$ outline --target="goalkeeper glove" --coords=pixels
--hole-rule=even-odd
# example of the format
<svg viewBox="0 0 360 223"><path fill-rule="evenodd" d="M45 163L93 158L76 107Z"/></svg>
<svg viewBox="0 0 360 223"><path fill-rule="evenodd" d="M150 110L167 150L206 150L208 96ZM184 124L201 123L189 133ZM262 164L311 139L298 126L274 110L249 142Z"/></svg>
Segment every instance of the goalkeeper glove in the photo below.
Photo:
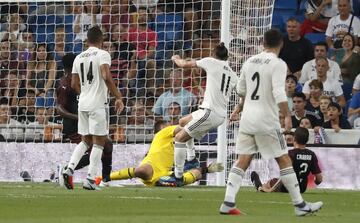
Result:
<svg viewBox="0 0 360 223"><path fill-rule="evenodd" d="M221 163L214 162L210 164L207 168L208 172L207 170L208 173L220 172L224 170L224 165L223 167L222 163Z"/></svg>

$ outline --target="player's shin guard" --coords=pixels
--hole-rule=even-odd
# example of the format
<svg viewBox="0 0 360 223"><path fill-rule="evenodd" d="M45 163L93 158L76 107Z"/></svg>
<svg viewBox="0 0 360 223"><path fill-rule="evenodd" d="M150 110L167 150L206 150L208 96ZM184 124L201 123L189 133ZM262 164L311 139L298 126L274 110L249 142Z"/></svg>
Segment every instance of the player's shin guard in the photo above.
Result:
<svg viewBox="0 0 360 223"><path fill-rule="evenodd" d="M89 158L90 160L90 152L86 152L81 158L76 167L75 166L75 170L81 169L89 165L90 161Z"/></svg>
<svg viewBox="0 0 360 223"><path fill-rule="evenodd" d="M283 184L285 186L289 193L291 198L294 205L298 205L303 203L303 199L300 192L299 185L296 175L294 171L293 167L286 167L288 168L281 169L280 172L280 177Z"/></svg>
<svg viewBox="0 0 360 223"><path fill-rule="evenodd" d="M135 168L133 167L129 167L131 168L125 168L118 171L112 172L110 175L110 179L113 180L121 180L130 179L135 177L135 173L134 172Z"/></svg>
<svg viewBox="0 0 360 223"><path fill-rule="evenodd" d="M193 173L189 172L186 172L186 174L185 172L183 176L184 180L183 178L184 185L186 185L194 183L196 180L196 178Z"/></svg>
<svg viewBox="0 0 360 223"><path fill-rule="evenodd" d="M244 170L240 168L233 166L230 171L227 184L225 198L223 203L230 207L234 207L235 206L235 202L236 194L237 194L240 187L241 182L245 174Z"/></svg>
<svg viewBox="0 0 360 223"><path fill-rule="evenodd" d="M186 160L189 161L193 160L196 156L195 154L194 139L192 138L186 142L187 150L187 156Z"/></svg>
<svg viewBox="0 0 360 223"><path fill-rule="evenodd" d="M183 176L183 172L186 156L186 144L184 143L178 142L174 142L174 165L175 165L174 169L174 173L176 178L180 178Z"/></svg>
<svg viewBox="0 0 360 223"><path fill-rule="evenodd" d="M95 180L96 173L98 166L98 165L100 162L104 147L96 144L94 144L90 155L90 163L87 176L87 179L96 181Z"/></svg>
<svg viewBox="0 0 360 223"><path fill-rule="evenodd" d="M110 181L110 175L112 168L112 157L113 145L112 141L108 140L107 140L105 144L103 154L101 159L102 161L102 177L103 181L107 182Z"/></svg>
<svg viewBox="0 0 360 223"><path fill-rule="evenodd" d="M68 167L69 168L72 170L76 169L75 168L78 164L80 160L85 153L88 149L88 145L85 142L81 141L75 148L69 162Z"/></svg>

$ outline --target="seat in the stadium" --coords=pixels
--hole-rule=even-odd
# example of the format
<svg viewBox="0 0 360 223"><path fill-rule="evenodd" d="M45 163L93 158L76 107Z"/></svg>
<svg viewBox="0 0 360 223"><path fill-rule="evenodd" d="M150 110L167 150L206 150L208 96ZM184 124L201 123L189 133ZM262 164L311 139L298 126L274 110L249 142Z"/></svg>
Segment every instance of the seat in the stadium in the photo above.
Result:
<svg viewBox="0 0 360 223"><path fill-rule="evenodd" d="M360 1L358 0L353 0L353 9L354 15L360 16Z"/></svg>
<svg viewBox="0 0 360 223"><path fill-rule="evenodd" d="M296 0L276 0L274 6L274 13L279 13L283 15L286 14L295 14L298 8L298 1Z"/></svg>
<svg viewBox="0 0 360 223"><path fill-rule="evenodd" d="M287 20L291 18L296 18L299 22L301 24L304 22L305 18L305 16L303 15L282 15L282 21L285 27L286 27Z"/></svg>
<svg viewBox="0 0 360 223"><path fill-rule="evenodd" d="M324 33L308 33L305 35L305 39L306 38L312 42L314 44L321 41L325 41L326 39L326 37Z"/></svg>
<svg viewBox="0 0 360 223"><path fill-rule="evenodd" d="M273 14L272 21L272 27L275 28L279 29L280 31L284 32L284 28L283 21L281 14L277 13L275 14Z"/></svg>
<svg viewBox="0 0 360 223"><path fill-rule="evenodd" d="M75 17L74 15L65 15L64 18L64 24L67 25L73 25L73 24Z"/></svg>

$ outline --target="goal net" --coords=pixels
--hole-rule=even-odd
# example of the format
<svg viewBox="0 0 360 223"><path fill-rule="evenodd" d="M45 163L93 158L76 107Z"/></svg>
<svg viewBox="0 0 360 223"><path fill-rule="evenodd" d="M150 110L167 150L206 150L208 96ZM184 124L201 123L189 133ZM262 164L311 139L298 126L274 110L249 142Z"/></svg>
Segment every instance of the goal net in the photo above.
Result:
<svg viewBox="0 0 360 223"><path fill-rule="evenodd" d="M201 1L133 0L74 1L64 0L44 1L46 0L0 1L0 37L1 41L0 58L1 65L0 80L0 155L3 164L0 168L0 180L21 180L20 172L28 172L35 181L47 178L54 172L59 164L67 162L74 147L70 136L75 125L64 122L58 107L65 98L57 93L63 86L64 71L62 61L63 55L71 53L78 54L87 48L86 33L90 26L99 25L104 33L103 49L111 54L111 74L124 99L125 109L120 115L116 114L114 107L114 100L110 99L110 136L115 144L114 151L113 169L117 169L137 165L146 153L153 136L153 123L162 118L174 124L178 123L179 118L195 110L204 96L206 74L200 69L177 69L171 61L171 55L178 54L185 58L197 59L210 56L211 50L221 39L229 46L231 67L238 72L243 61L261 49L262 35L270 26L273 0L239 0L235 1L205 0ZM196 143L197 151L203 165L217 158L217 145L222 134L214 130ZM234 144L237 130L236 123L226 128L226 138L222 138L226 145L227 151L226 162L233 163ZM217 184L215 176L209 175L201 184ZM224 14L228 15L228 24L222 24L222 32L220 28ZM225 2L228 2L227 11L221 10ZM234 103L229 106L230 111Z"/></svg>

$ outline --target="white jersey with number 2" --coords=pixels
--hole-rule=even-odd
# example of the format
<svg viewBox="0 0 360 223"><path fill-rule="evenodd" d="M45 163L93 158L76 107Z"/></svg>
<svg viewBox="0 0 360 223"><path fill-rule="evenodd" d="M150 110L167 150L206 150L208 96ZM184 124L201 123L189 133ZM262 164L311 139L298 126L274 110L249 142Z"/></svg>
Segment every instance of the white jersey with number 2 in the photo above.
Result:
<svg viewBox="0 0 360 223"><path fill-rule="evenodd" d="M231 92L235 88L238 81L238 78L236 74L229 66L228 61L219 60L211 57L207 57L195 62L197 66L205 70L207 74L206 81L206 89L204 94L204 98L203 102L200 107L209 109L216 113L222 117L226 117L227 113L227 106Z"/></svg>
<svg viewBox="0 0 360 223"><path fill-rule="evenodd" d="M242 68L237 88L238 94L245 95L244 105L240 123L240 131L249 134L264 133L276 129L280 129L279 114L279 110L278 103L287 101L285 90L285 81L287 73L287 66L285 62L279 58L273 53L263 52L248 59L244 64Z"/></svg>
<svg viewBox="0 0 360 223"><path fill-rule="evenodd" d="M109 53L101 49L94 47L89 47L88 49L77 56L74 61L73 65L72 74L78 74L80 79L81 91L79 98L79 111L93 111L97 109L102 108L107 106L108 98L108 89L103 78L101 74L100 67L101 65L106 64L111 65L111 57Z"/></svg>

